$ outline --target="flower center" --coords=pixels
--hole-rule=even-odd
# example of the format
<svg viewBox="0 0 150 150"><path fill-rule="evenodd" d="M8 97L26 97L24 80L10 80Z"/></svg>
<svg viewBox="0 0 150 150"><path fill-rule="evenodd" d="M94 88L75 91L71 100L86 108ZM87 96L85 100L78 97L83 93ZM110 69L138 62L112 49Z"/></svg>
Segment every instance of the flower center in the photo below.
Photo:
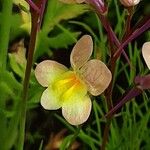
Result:
<svg viewBox="0 0 150 150"><path fill-rule="evenodd" d="M87 89L85 84L84 83L74 72L70 71L68 72L64 74L63 74L61 78L55 82L54 87L53 87L56 92L57 92L60 97L61 100L66 100L71 98L72 97L77 97L75 96L79 93L81 93L81 95L85 95L87 93Z"/></svg>

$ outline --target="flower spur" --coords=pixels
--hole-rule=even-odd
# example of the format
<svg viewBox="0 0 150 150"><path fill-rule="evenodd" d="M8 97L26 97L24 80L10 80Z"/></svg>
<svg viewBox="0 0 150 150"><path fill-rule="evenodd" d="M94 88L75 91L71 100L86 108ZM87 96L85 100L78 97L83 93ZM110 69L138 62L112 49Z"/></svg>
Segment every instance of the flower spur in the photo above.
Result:
<svg viewBox="0 0 150 150"><path fill-rule="evenodd" d="M70 58L71 66L73 70L70 70L63 65L55 61L50 60L46 60L38 64L35 70L35 75L38 81L43 87L47 87L43 93L41 97L41 105L47 110L56 110L62 107L62 114L69 123L73 125L78 125L84 123L88 118L90 114L92 105L90 97L88 91L91 95L96 96L102 93L108 86L112 78L111 72L103 62L99 60L95 59L89 60L93 50L93 42L91 36L87 35L83 35L79 40L73 48Z"/></svg>

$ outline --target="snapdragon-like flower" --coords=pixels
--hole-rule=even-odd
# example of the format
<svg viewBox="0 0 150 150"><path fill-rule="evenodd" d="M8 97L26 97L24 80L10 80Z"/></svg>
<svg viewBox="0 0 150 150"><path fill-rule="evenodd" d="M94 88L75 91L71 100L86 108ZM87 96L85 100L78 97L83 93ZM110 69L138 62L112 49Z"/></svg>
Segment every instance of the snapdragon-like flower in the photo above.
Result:
<svg viewBox="0 0 150 150"><path fill-rule="evenodd" d="M70 59L71 65L73 70L70 70L63 65L55 61L50 60L46 60L38 64L35 70L35 75L38 81L43 87L47 87L43 93L41 97L41 104L45 109L50 110L54 110L62 108L62 113L64 117L69 123L73 125L77 125L81 124L87 120L90 114L92 104L88 92L93 95L96 96L102 93L108 86L110 82L112 77L111 73L107 67L102 61L95 59L89 60L93 50L93 42L91 36L85 34L76 44L73 49L71 53Z"/></svg>
<svg viewBox="0 0 150 150"><path fill-rule="evenodd" d="M121 4L125 6L125 7L129 7L137 5L140 1L141 0L120 0Z"/></svg>

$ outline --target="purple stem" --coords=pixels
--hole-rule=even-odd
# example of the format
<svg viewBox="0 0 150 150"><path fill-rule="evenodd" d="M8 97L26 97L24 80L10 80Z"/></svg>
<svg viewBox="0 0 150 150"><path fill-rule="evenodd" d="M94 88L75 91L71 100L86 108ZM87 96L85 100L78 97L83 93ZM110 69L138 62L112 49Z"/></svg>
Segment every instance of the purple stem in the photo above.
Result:
<svg viewBox="0 0 150 150"><path fill-rule="evenodd" d="M40 9L40 16L39 29L40 29L42 22L44 14L45 8L47 1L48 0L43 0L43 2Z"/></svg>
<svg viewBox="0 0 150 150"><path fill-rule="evenodd" d="M135 87L131 89L126 93L124 94L122 99L118 102L119 103L115 105L105 116L107 118L113 117L111 116L121 107L127 102L133 98L134 98L142 93L142 90L140 88L136 87Z"/></svg>
<svg viewBox="0 0 150 150"><path fill-rule="evenodd" d="M117 60L117 59L123 51L123 48L130 42L136 38L144 32L150 28L150 18L149 18L144 25L139 28L132 33L126 41L124 41L116 52L113 57L113 60Z"/></svg>
<svg viewBox="0 0 150 150"><path fill-rule="evenodd" d="M33 2L31 1L33 0L27 0L27 2L31 7L33 9L38 13L40 14L41 11L40 8L38 8L36 4Z"/></svg>
<svg viewBox="0 0 150 150"><path fill-rule="evenodd" d="M107 8L104 3L104 0L86 0L86 2L93 6L95 9L100 11L102 15L103 14L107 11Z"/></svg>
<svg viewBox="0 0 150 150"><path fill-rule="evenodd" d="M120 48L121 44L120 42L113 31L111 27L109 22L108 21L105 16L101 15L98 14L100 19L103 24L104 27L109 34L111 38L117 47ZM128 57L123 48L122 47L123 53L123 54L129 65L131 66L130 61Z"/></svg>

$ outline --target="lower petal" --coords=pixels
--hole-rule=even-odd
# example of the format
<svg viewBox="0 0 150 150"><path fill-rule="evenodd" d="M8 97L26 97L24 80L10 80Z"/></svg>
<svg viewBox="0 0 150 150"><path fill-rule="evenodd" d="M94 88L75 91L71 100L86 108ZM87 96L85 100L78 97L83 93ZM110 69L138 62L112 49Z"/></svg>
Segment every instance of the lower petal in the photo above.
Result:
<svg viewBox="0 0 150 150"><path fill-rule="evenodd" d="M52 88L47 88L43 93L41 99L41 105L42 105L44 109L49 110L54 110L59 109L62 105L61 101L60 101L59 97L56 93Z"/></svg>
<svg viewBox="0 0 150 150"><path fill-rule="evenodd" d="M62 113L64 117L70 124L74 125L78 125L83 123L87 120L89 116L91 111L91 107L92 105L90 97L86 95L86 96L83 97L79 99L75 99L69 100L64 102L62 106Z"/></svg>

